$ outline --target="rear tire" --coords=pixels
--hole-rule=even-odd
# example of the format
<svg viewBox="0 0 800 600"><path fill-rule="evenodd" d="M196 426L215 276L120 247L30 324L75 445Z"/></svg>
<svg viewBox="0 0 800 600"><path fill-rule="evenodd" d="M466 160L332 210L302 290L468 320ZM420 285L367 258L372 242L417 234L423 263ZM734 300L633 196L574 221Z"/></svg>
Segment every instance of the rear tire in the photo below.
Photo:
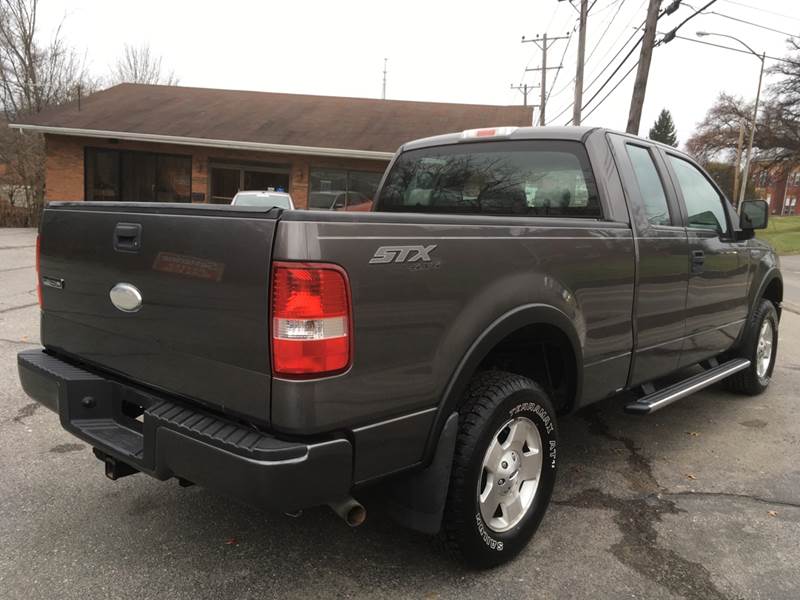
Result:
<svg viewBox="0 0 800 600"><path fill-rule="evenodd" d="M779 323L777 311L772 302L762 299L753 312L747 324L736 356L749 359L751 363L749 367L733 375L726 380L726 385L731 391L747 395L757 395L763 392L769 385L777 354L778 346L778 327Z"/></svg>
<svg viewBox="0 0 800 600"><path fill-rule="evenodd" d="M476 375L468 389L466 403L459 412L459 429L440 539L448 551L469 566L476 568L489 568L507 562L522 550L536 531L547 509L556 478L558 436L555 411L546 393L535 383L526 377L500 371L488 371Z"/></svg>

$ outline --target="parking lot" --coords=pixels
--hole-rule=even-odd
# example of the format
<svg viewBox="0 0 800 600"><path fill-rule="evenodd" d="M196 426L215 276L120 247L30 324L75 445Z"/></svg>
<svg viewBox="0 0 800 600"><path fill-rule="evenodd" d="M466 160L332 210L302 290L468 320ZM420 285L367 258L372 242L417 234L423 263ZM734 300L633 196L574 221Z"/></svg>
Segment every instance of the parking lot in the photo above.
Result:
<svg viewBox="0 0 800 600"><path fill-rule="evenodd" d="M800 314L800 260L784 260L789 310L784 311L778 361L770 391L757 398L740 397L713 387L646 418L624 415L619 401L609 400L562 420L562 463L553 503L535 539L515 562L490 572L469 572L439 553L425 538L397 527L379 506L365 501L369 515L365 526L352 531L327 508L312 509L296 519L240 505L198 487L181 489L175 481L162 483L140 475L111 482L89 447L62 431L55 415L33 403L20 389L16 372L16 352L38 344L38 308L36 304L33 230L0 230L0 598L309 598L324 597L417 598L780 598L800 598L800 413L796 396L800 383Z"/></svg>

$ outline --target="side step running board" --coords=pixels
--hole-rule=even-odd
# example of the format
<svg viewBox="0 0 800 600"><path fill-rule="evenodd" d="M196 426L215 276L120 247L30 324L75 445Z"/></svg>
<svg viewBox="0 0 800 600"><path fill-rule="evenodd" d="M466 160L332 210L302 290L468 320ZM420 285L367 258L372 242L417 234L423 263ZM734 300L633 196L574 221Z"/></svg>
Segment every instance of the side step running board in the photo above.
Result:
<svg viewBox="0 0 800 600"><path fill-rule="evenodd" d="M733 359L670 386L646 395L634 402L628 403L625 407L626 412L634 414L649 414L678 400L694 393L750 366L750 359Z"/></svg>

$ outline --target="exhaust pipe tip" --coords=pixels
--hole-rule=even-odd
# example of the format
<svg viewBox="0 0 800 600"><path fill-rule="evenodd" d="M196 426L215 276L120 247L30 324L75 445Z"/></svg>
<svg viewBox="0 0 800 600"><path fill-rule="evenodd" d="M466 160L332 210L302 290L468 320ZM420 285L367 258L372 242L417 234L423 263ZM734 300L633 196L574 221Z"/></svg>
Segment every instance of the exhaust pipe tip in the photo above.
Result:
<svg viewBox="0 0 800 600"><path fill-rule="evenodd" d="M349 497L342 500L328 504L331 508L338 516L344 520L347 525L353 528L360 526L365 522L367 513L365 507L353 498Z"/></svg>

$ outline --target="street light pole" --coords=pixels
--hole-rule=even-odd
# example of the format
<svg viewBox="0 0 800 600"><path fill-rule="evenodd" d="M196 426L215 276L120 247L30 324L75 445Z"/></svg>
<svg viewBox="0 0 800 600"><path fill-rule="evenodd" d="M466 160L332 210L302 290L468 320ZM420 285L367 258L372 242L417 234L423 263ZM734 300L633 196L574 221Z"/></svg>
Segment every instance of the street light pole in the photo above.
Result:
<svg viewBox="0 0 800 600"><path fill-rule="evenodd" d="M725 37L733 40L739 43L744 47L761 62L757 91L750 130L749 141L746 153L745 164L736 208L740 208L745 198L746 189L756 126L759 103L766 57L765 53L759 54L743 41L731 35L710 32L698 31L697 37L712 36Z"/></svg>
<svg viewBox="0 0 800 600"><path fill-rule="evenodd" d="M744 201L750 165L758 109L765 62L765 54L760 55L761 64L757 92L752 119L748 146L746 154L745 163L741 186L739 193L738 206L741 207L743 201Z"/></svg>

